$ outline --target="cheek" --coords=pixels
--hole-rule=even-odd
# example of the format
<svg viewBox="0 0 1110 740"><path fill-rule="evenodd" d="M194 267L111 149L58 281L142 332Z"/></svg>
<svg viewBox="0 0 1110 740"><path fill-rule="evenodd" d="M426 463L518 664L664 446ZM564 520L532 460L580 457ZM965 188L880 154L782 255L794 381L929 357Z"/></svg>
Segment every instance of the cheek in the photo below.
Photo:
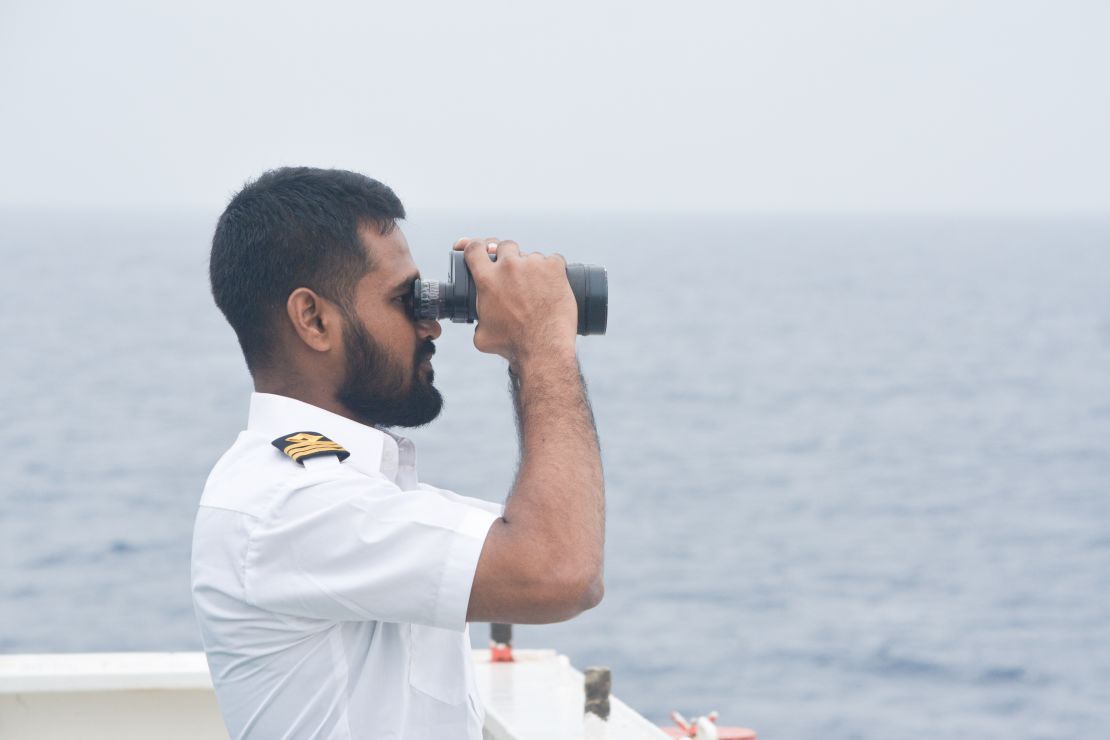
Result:
<svg viewBox="0 0 1110 740"><path fill-rule="evenodd" d="M382 327L379 341L389 354L393 361L407 365L412 363L416 350L416 342L411 323L406 319L390 322L389 326Z"/></svg>

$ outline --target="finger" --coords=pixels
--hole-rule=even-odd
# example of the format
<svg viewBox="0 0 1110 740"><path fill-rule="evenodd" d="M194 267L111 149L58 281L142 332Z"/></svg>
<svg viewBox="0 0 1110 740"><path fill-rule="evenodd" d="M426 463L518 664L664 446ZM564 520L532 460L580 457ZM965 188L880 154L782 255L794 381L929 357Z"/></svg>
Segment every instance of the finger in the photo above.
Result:
<svg viewBox="0 0 1110 740"><path fill-rule="evenodd" d="M457 239L453 246L453 250L463 250L467 243L471 241L470 237L464 237Z"/></svg>
<svg viewBox="0 0 1110 740"><path fill-rule="evenodd" d="M506 257L516 257L520 255L519 245L515 241L509 240L498 242L497 249L498 260L500 260Z"/></svg>
<svg viewBox="0 0 1110 740"><path fill-rule="evenodd" d="M481 279L488 275L490 270L494 269L493 265L488 256L487 243L483 240L472 239L464 245L464 259L473 277L477 280Z"/></svg>

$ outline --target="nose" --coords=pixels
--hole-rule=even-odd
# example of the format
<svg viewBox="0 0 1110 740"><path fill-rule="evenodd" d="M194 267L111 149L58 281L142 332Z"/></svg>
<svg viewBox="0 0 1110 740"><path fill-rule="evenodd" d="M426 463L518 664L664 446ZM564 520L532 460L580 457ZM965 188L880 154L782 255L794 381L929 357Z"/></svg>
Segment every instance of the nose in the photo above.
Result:
<svg viewBox="0 0 1110 740"><path fill-rule="evenodd" d="M429 338L433 340L438 339L442 333L442 328L438 320L432 319L422 319L417 322L419 329L420 336L423 338Z"/></svg>

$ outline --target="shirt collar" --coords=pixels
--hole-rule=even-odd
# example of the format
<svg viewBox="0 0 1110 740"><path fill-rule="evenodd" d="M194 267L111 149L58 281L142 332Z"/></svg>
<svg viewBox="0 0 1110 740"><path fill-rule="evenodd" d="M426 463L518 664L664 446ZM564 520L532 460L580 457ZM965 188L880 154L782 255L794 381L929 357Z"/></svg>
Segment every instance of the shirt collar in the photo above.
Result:
<svg viewBox="0 0 1110 740"><path fill-rule="evenodd" d="M360 423L307 403L281 395L253 392L251 396L247 429L272 439L302 431L309 431L324 435L350 452L350 457L344 462L368 474L382 473L392 480L397 478L403 450L411 452L413 459L416 454L411 441L387 431Z"/></svg>

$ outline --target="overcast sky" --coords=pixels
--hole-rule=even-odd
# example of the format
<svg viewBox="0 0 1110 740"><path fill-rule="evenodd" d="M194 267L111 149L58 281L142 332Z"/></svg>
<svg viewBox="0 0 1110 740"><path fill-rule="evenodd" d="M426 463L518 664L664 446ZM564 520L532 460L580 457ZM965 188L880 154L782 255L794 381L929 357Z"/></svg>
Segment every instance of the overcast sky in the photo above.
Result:
<svg viewBox="0 0 1110 740"><path fill-rule="evenodd" d="M0 205L165 206L219 208L246 178L276 165L307 164L357 169L390 183L412 209L675 209L759 211L1109 211L1110 207L1110 2L941 1L591 2L280 3L276 2L0 2Z"/></svg>

